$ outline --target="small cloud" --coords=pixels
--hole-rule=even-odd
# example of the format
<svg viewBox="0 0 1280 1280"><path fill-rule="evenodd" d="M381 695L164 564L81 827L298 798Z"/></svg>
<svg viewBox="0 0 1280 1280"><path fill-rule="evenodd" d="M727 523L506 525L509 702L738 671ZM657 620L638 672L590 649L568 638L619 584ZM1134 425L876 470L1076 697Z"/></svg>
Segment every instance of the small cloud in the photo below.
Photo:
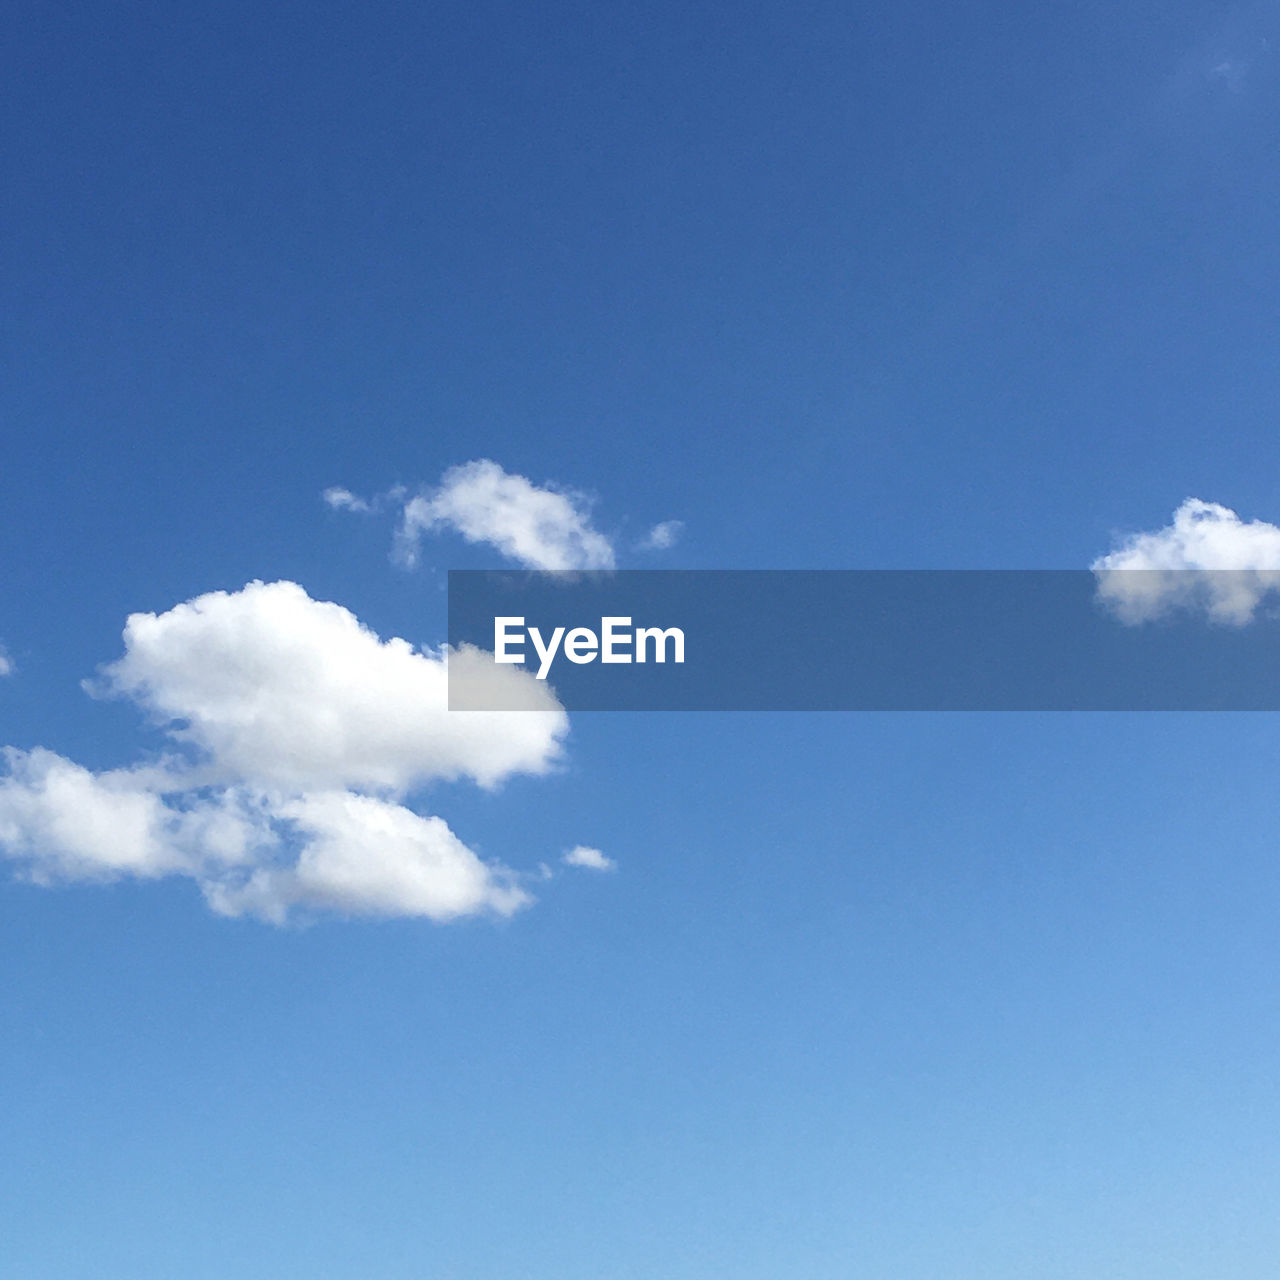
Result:
<svg viewBox="0 0 1280 1280"><path fill-rule="evenodd" d="M1227 58L1222 60L1211 67L1208 72L1209 78L1225 84L1229 90L1235 93L1240 92L1250 69L1249 62Z"/></svg>
<svg viewBox="0 0 1280 1280"><path fill-rule="evenodd" d="M0 645L0 678L11 675L14 671L14 667L13 663L4 647Z"/></svg>
<svg viewBox="0 0 1280 1280"><path fill-rule="evenodd" d="M684 522L680 520L668 520L656 524L638 545L638 549L645 550L666 550L671 548L679 541L684 529Z"/></svg>
<svg viewBox="0 0 1280 1280"><path fill-rule="evenodd" d="M327 505L336 510L346 510L359 513L371 513L374 509L374 505L367 500L359 497L344 487L336 486L325 489L322 496Z"/></svg>
<svg viewBox="0 0 1280 1280"><path fill-rule="evenodd" d="M434 490L423 491L404 503L396 541L396 558L411 568L417 561L419 545L426 534L445 528L454 530L470 543L489 545L514 562L533 570L613 569L615 562L614 549L609 539L592 526L589 502L582 494L558 487L534 485L527 477L507 472L492 460L482 459L449 469Z"/></svg>
<svg viewBox="0 0 1280 1280"><path fill-rule="evenodd" d="M615 550L610 539L591 525L591 501L581 493L551 484L540 486L521 475L508 473L497 463L483 458L447 470L434 488L424 488L409 497L402 485L366 500L340 485L324 490L322 497L331 509L374 515L390 508L400 514L393 547L393 560L410 569L417 564L421 544L427 535L451 529L472 544L488 545L513 562L532 570L594 570L615 568Z"/></svg>
<svg viewBox="0 0 1280 1280"><path fill-rule="evenodd" d="M1233 625L1247 624L1264 598L1280 589L1280 527L1260 520L1244 522L1233 509L1190 497L1177 508L1170 524L1161 529L1127 536L1115 549L1092 564L1101 600L1125 623L1138 623L1158 618L1175 609L1202 610L1215 622Z"/></svg>
<svg viewBox="0 0 1280 1280"><path fill-rule="evenodd" d="M565 865L599 871L611 871L616 869L616 862L606 856L603 852L596 848L583 845L578 845L564 854L562 860Z"/></svg>

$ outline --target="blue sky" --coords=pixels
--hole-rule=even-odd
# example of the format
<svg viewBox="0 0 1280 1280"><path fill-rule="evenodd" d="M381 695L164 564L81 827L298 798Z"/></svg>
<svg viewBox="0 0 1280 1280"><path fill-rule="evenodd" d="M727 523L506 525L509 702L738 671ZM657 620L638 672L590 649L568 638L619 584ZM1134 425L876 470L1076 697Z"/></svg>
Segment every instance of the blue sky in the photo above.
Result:
<svg viewBox="0 0 1280 1280"><path fill-rule="evenodd" d="M371 639L434 647L444 638L444 569L597 557L631 568L1086 567L1109 552L1195 567L1272 563L1280 502L1274 443L1278 13L1274 4L942 5L848 5L74 6L16 15L3 49L3 309L0 742L13 748L0 784L0 1245L15 1277L633 1280L648 1277L1273 1278L1278 1256L1275 729L1267 716L583 715L462 745L429 710L432 658ZM249 883L222 843L309 832L312 866ZM452 891L379 859L391 848L450 870ZM1190 530L1172 517L1188 497L1225 505ZM600 850L611 871L561 862L577 846ZM379 508L366 514L322 498L337 486ZM671 547L640 546L665 521L683 522Z"/></svg>

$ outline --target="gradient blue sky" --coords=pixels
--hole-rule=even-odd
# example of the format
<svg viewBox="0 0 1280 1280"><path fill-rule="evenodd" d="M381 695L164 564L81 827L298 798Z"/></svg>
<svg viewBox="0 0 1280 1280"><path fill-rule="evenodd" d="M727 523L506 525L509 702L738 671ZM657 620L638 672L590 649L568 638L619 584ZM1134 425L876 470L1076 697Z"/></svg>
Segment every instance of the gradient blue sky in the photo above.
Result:
<svg viewBox="0 0 1280 1280"><path fill-rule="evenodd" d="M1280 517L1275 446L1280 7L1174 3L1086 4L393 5L49 6L11 16L0 57L4 180L0 638L14 670L0 681L0 743L50 749L97 769L130 764L159 741L128 702L89 700L79 682L119 655L124 618L255 579L292 579L389 636L443 639L443 568L501 562L452 536L431 540L413 572L390 562L391 523L327 509L321 490L414 488L473 458L592 495L592 517L629 567L1085 567L1125 530L1158 528L1189 494L1268 520ZM321 920L282 927L210 914L189 879L40 888L6 872L0 886L0 1254L18 1280L367 1280L774 1280L1023 1280L1272 1280L1280 1267L1276 727L1268 716L575 715L560 771L485 790L445 783L417 799L484 855L527 870L581 841L605 850L617 871L560 873L507 921ZM660 559L632 549L656 521L684 520L683 539Z"/></svg>

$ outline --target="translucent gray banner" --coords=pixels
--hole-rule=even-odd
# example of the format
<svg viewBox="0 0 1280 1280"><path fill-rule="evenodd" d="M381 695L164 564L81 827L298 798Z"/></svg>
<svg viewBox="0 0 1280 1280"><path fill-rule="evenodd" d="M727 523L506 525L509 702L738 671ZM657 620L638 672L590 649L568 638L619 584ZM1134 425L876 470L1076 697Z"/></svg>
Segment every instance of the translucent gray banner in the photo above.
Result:
<svg viewBox="0 0 1280 1280"><path fill-rule="evenodd" d="M450 710L574 710L1280 710L1280 574L1256 571L677 571L555 572L452 571L449 575Z"/></svg>

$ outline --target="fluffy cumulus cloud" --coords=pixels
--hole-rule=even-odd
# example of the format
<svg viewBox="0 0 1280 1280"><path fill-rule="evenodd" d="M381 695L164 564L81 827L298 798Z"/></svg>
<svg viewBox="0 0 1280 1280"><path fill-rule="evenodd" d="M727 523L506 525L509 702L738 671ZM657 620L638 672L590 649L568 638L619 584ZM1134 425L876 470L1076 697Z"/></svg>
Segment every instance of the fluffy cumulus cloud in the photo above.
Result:
<svg viewBox="0 0 1280 1280"><path fill-rule="evenodd" d="M447 657L419 651L403 639L382 640L340 605L313 600L296 583L255 583L236 593L212 592L160 614L134 614L125 625L125 656L104 669L94 691L127 695L171 728L172 737L197 748L231 779L284 788L346 787L383 788L399 792L432 780L467 778L489 787L513 773L545 773L555 762L567 717L540 681L519 681L531 708L545 714L482 712L447 715Z"/></svg>
<svg viewBox="0 0 1280 1280"><path fill-rule="evenodd" d="M246 878L214 880L208 892L213 908L229 915L249 911L276 921L298 906L369 915L415 915L442 921L487 910L507 916L531 900L509 872L483 861L437 816L422 816L401 805L375 797L345 792L306 793L278 804L276 813L302 836L301 852L290 865L257 865Z"/></svg>
<svg viewBox="0 0 1280 1280"><path fill-rule="evenodd" d="M214 910L281 921L295 911L446 919L475 914L509 915L531 900L518 875L470 849L440 817L421 815L405 803L408 792L434 781L462 778L490 788L513 774L544 774L558 760L568 721L550 691L520 671L502 672L527 687L527 711L448 713L446 654L420 651L402 639L382 640L339 605L314 600L297 584L280 582L203 595L161 614L135 614L126 622L124 655L102 671L91 692L132 699L162 726L172 745L168 756L150 766L95 773L48 750L6 750L0 781L0 851L36 882L186 875L197 881Z"/></svg>
<svg viewBox="0 0 1280 1280"><path fill-rule="evenodd" d="M178 830L181 816L168 810L160 798L128 770L96 774L45 749L23 752L7 747L4 752L6 775L0 778L0 846L9 856L28 863L35 878L47 882L58 879L107 878L123 873L145 876L162 875L185 867Z"/></svg>
<svg viewBox="0 0 1280 1280"><path fill-rule="evenodd" d="M541 570L606 569L615 565L614 549L609 539L592 526L587 500L572 491L537 486L523 476L509 473L494 461L478 460L447 470L437 488L419 494L404 502L397 538L398 555L407 563L414 563L423 534L442 529L453 529L469 542L490 545L511 560L526 567Z"/></svg>
<svg viewBox="0 0 1280 1280"><path fill-rule="evenodd" d="M1097 580L1099 597L1125 622L1136 623L1161 617L1173 610L1202 610L1214 621L1238 626L1247 623L1267 597L1280 590L1280 527L1259 520L1245 521L1225 506L1188 498L1175 512L1170 524L1159 530L1131 535L1091 566Z"/></svg>

